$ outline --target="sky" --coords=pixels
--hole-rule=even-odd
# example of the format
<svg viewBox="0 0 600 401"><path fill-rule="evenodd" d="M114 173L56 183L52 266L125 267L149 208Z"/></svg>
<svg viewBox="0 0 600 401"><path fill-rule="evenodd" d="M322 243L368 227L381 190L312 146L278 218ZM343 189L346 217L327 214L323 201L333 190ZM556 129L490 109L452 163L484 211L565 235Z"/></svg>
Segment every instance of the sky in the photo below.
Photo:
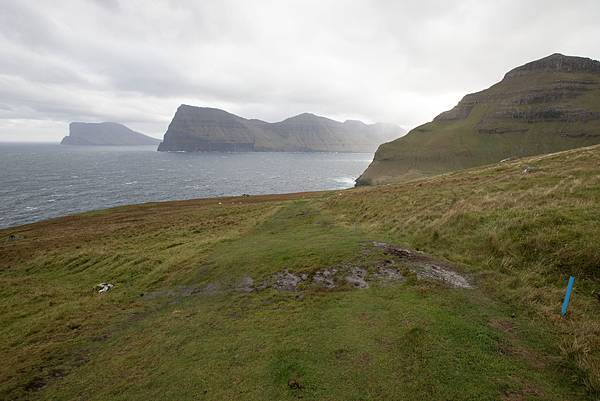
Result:
<svg viewBox="0 0 600 401"><path fill-rule="evenodd" d="M351 119L396 123L408 129L431 120L437 114L452 107L467 93L483 90L500 80L509 69L556 52L600 59L600 0L588 0L403 1L371 0L255 0L153 1L131 0L0 0L0 141L58 141L67 134L69 121L114 121L161 139L178 105L185 104L221 108L247 118L258 118L272 123L306 111L339 120Z"/></svg>

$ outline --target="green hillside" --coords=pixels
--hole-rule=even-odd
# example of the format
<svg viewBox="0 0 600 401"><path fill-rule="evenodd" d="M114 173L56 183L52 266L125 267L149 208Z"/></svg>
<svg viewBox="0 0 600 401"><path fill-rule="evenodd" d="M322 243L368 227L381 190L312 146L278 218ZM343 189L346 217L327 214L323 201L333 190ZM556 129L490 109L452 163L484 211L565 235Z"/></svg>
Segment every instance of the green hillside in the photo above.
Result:
<svg viewBox="0 0 600 401"><path fill-rule="evenodd" d="M427 178L403 184L318 193L199 200L130 206L66 217L0 231L0 399L13 400L507 400L597 400L600 394L600 247L600 145ZM576 276L574 295L566 319L559 314L568 275ZM102 294L92 288L103 281L115 286Z"/></svg>
<svg viewBox="0 0 600 401"><path fill-rule="evenodd" d="M483 91L465 96L455 108L439 115L431 122L415 128L405 136L380 146L371 165L356 182L360 185L366 185L400 181L497 162L503 159L555 152L600 143L600 62L584 58L555 54L517 68L507 73L502 81Z"/></svg>

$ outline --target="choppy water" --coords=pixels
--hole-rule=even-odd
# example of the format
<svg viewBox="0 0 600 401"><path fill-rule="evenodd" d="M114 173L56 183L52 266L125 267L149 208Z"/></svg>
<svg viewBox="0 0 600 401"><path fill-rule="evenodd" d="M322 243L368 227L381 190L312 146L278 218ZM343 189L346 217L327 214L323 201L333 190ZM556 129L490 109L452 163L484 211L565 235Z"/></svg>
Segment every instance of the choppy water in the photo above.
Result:
<svg viewBox="0 0 600 401"><path fill-rule="evenodd" d="M50 144L0 144L0 227L8 227L75 213L120 205L156 201L248 194L280 193L348 188L372 160L372 154L356 153L172 153L156 152L155 147L73 147Z"/></svg>

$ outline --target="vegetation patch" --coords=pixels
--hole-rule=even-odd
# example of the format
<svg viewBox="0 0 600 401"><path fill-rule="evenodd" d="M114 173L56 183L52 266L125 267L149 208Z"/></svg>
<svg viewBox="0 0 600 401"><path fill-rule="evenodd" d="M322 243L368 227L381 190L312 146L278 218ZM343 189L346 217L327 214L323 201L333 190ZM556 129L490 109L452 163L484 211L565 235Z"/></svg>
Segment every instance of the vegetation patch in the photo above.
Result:
<svg viewBox="0 0 600 401"><path fill-rule="evenodd" d="M597 399L600 386L600 313L597 239L600 235L600 148L592 147L417 180L399 185L319 193L215 199L131 206L64 218L0 231L0 238L18 237L0 242L0 349L5 361L0 367L0 398L15 400L73 399L94 400L200 399L289 400L410 400L568 400ZM559 314L568 275L576 276L574 296L565 319ZM98 283L114 284L107 292L93 290ZM536 172L522 174L525 165L536 165Z"/></svg>

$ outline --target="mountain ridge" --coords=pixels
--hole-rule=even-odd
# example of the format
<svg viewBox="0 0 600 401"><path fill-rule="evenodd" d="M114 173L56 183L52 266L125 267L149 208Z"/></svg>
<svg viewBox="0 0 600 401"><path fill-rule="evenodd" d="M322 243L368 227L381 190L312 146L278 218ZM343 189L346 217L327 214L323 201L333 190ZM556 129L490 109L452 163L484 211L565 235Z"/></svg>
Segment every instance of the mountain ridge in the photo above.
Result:
<svg viewBox="0 0 600 401"><path fill-rule="evenodd" d="M515 68L506 73L501 81L481 91L465 95L455 107L441 113L430 122L414 128L406 136L384 144L379 147L371 164L357 180L357 185L379 184L405 180L498 162L507 158L522 157L555 152L600 143L600 62L588 58L564 55L556 53Z"/></svg>
<svg viewBox="0 0 600 401"><path fill-rule="evenodd" d="M193 106L182 104L178 108L158 149L160 151L260 151L267 152L271 151L346 152L373 152L379 144L404 134L404 130L400 126L381 124L366 124L355 120L337 121L311 113L303 113L272 123L257 119L247 119L217 108Z"/></svg>

